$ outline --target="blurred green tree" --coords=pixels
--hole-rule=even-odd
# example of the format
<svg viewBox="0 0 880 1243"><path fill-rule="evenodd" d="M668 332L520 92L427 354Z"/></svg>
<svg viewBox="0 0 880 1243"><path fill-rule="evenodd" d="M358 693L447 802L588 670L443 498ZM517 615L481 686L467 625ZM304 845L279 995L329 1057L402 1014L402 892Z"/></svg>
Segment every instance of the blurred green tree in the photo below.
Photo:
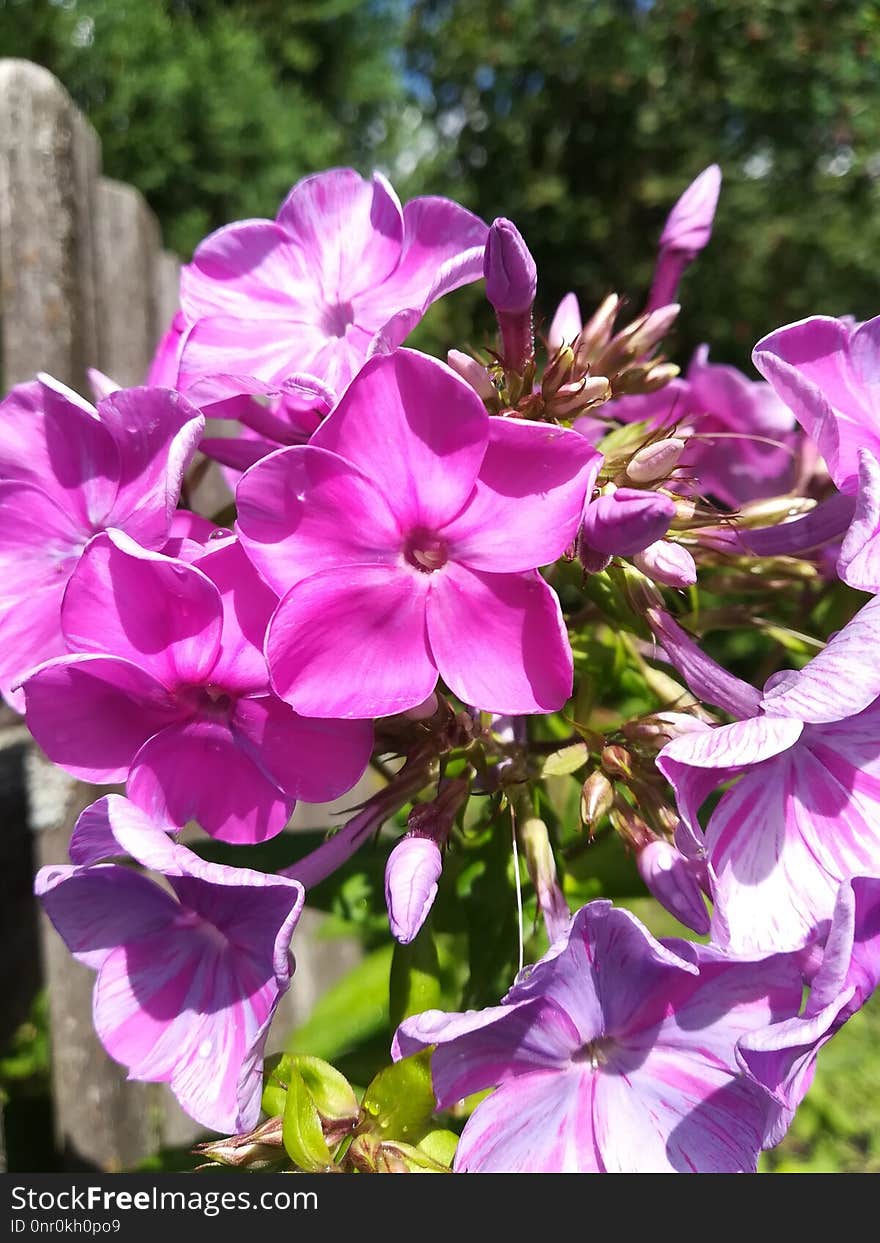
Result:
<svg viewBox="0 0 880 1243"><path fill-rule="evenodd" d="M166 244L185 256L208 231L238 217L274 215L281 198L298 178L325 167L349 162L368 169L384 156L394 124L395 105L403 90L390 64L387 39L391 9L383 3L362 4L359 0L312 0L304 4L281 0L0 0L0 54L34 60L55 72L96 127L102 139L105 171L142 189L161 219Z"/></svg>
<svg viewBox="0 0 880 1243"><path fill-rule="evenodd" d="M642 299L650 279L655 244L666 212L689 180L713 160L722 164L725 180L713 240L685 281L680 343L683 357L700 340L710 340L717 359L744 362L759 335L785 322L816 313L874 316L880 309L880 9L873 0L515 0L489 8L457 0L415 0L409 9L405 40L408 85L434 142L412 175L418 184L456 196L488 218L502 213L515 219L539 260L539 297L545 317L570 287L590 306L611 288Z"/></svg>

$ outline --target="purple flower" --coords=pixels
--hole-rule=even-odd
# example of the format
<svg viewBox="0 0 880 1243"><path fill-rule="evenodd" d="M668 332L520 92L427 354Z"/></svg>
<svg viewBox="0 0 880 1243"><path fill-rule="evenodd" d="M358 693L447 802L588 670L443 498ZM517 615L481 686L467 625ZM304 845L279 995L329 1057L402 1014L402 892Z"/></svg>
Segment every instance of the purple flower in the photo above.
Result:
<svg viewBox="0 0 880 1243"><path fill-rule="evenodd" d="M454 1164L458 1172L753 1172L766 1132L774 1125L779 1107L769 1094L740 1071L734 1056L737 1039L797 1012L801 995L801 978L790 960L778 957L755 962L727 960L710 948L675 942L673 948L656 941L630 913L597 900L576 913L569 934L519 980L498 1007L457 1014L429 1011L404 1021L395 1038L395 1058L436 1044L431 1070L439 1108L448 1108L467 1095L494 1086L495 1092L476 1107L462 1134Z"/></svg>
<svg viewBox="0 0 880 1243"><path fill-rule="evenodd" d="M880 399L877 392L880 381L880 316L857 326L848 320L817 316L780 328L759 341L752 355L756 366L791 409L824 458L833 481L844 494L856 496L855 514L840 552L837 565L839 576L854 588L874 592L880 591Z"/></svg>
<svg viewBox="0 0 880 1243"><path fill-rule="evenodd" d="M880 983L880 878L859 876L841 885L821 965L813 980L810 995L802 1015L745 1036L739 1041L738 1056L743 1067L777 1096L785 1106L777 1128L768 1136L767 1147L775 1145L809 1088L820 1049L862 1007Z"/></svg>
<svg viewBox="0 0 880 1243"><path fill-rule="evenodd" d="M415 708L433 692L439 672L452 692L470 705L503 714L558 710L571 692L572 661L557 598L534 568L554 561L571 542L600 458L585 440L571 431L525 421L490 418L475 391L443 364L407 349L370 360L307 446L281 450L249 470L237 489L240 535L248 555L282 599L268 630L266 650L275 691L307 716L375 717Z"/></svg>
<svg viewBox="0 0 880 1243"><path fill-rule="evenodd" d="M351 169L335 169L303 179L288 194L275 221L251 220L228 225L203 240L181 277L181 301L189 331L182 348L179 386L185 391L210 377L214 400L251 390L250 379L278 383L295 373L309 373L340 394L373 350L399 344L435 299L482 276L487 225L452 201L435 197L416 198L402 208L390 185L377 173L367 182Z"/></svg>
<svg viewBox="0 0 880 1243"><path fill-rule="evenodd" d="M666 744L657 765L674 786L683 822L707 853L715 907L712 918L712 938L738 954L796 949L826 934L840 883L854 875L880 873L880 667L876 658L880 639L880 601L872 601L801 671L775 674L761 693L717 667L666 615L654 614L651 622L668 658L696 694L738 718L730 725L697 729ZM737 774L740 780L723 794L709 819L704 841L696 812L711 792Z"/></svg>
<svg viewBox="0 0 880 1243"><path fill-rule="evenodd" d="M202 1125L225 1133L251 1130L258 1122L262 1084L262 1057L268 1030L278 1002L289 986L292 968L288 946L303 906L304 890L296 880L208 863L178 844L128 800L111 794L82 813L90 860L124 854L165 877L174 896L139 872L115 865L43 867L36 878L36 890L51 921L75 957L97 972L92 1006L96 1030L108 1054L127 1068L131 1079L168 1083L185 1111Z"/></svg>
<svg viewBox="0 0 880 1243"><path fill-rule="evenodd" d="M62 611L62 629L73 654L41 664L24 682L28 725L49 757L82 780L101 782L128 781L129 796L157 819L181 826L195 818L207 832L229 841L254 842L270 837L284 828L297 798L317 802L340 796L358 780L368 761L373 733L367 724L303 719L269 691L262 641L276 598L251 567L236 541L226 540L211 547L193 564L145 551L117 531L98 535L87 548L67 590Z"/></svg>
<svg viewBox="0 0 880 1243"><path fill-rule="evenodd" d="M710 238L722 180L721 169L714 164L706 168L688 187L675 204L666 221L659 243L659 255L647 306L649 310L674 301L679 282L685 270L707 244Z"/></svg>
<svg viewBox="0 0 880 1243"><path fill-rule="evenodd" d="M279 385L253 383L250 388L261 400L249 396L209 405L206 410L214 418L237 420L240 426L237 435L203 438L200 447L202 452L239 474L278 448L307 443L335 403L335 396L325 385L308 376L294 376ZM191 396L198 397L198 385L191 392ZM233 477L233 488L238 481Z"/></svg>
<svg viewBox="0 0 880 1243"><path fill-rule="evenodd" d="M160 549L168 537L184 473L197 446L205 422L197 410L177 394L163 389L122 389L100 401L97 409L57 382L45 376L13 389L0 406L0 692L20 711L24 700L12 689L24 673L38 663L67 650L60 626L61 601L68 581L89 539L109 526L121 529L146 548Z"/></svg>
<svg viewBox="0 0 880 1243"><path fill-rule="evenodd" d="M579 550L589 550L604 557L615 555L625 557L644 551L665 535L675 514L675 503L669 496L653 491L645 491L628 488L619 488L600 496L587 505L579 538Z"/></svg>

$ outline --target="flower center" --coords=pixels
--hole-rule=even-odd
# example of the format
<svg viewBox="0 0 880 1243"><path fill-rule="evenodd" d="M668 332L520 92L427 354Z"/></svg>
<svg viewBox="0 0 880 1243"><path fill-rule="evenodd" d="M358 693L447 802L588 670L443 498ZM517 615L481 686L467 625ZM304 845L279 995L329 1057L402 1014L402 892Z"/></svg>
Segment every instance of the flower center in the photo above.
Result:
<svg viewBox="0 0 880 1243"><path fill-rule="evenodd" d="M325 306L321 316L320 325L321 329L329 336L340 338L344 337L347 329L354 321L354 311L350 302L341 302Z"/></svg>
<svg viewBox="0 0 880 1243"><path fill-rule="evenodd" d="M607 1062L613 1043L612 1039L605 1037L588 1042L570 1056L573 1063L587 1063L595 1071L600 1070Z"/></svg>
<svg viewBox="0 0 880 1243"><path fill-rule="evenodd" d="M434 532L423 528L418 528L411 533L405 546L404 553L407 562L423 573L431 573L443 567L448 559L448 548L445 540Z"/></svg>

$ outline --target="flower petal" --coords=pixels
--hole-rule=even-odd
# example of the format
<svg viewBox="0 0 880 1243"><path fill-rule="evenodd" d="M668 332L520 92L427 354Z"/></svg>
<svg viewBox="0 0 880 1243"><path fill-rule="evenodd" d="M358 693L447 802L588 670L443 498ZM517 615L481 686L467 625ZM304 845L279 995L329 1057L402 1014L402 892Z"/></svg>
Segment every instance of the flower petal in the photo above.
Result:
<svg viewBox="0 0 880 1243"><path fill-rule="evenodd" d="M462 512L442 532L450 544L450 556L472 569L496 572L525 571L554 562L574 540L586 499L591 491L603 459L583 437L569 430L522 420L493 419L490 423L489 443L473 492Z"/></svg>
<svg viewBox="0 0 880 1243"><path fill-rule="evenodd" d="M295 805L294 797L280 789L247 749L240 746L226 721L197 718L168 726L149 739L134 758L127 787L128 797L155 821L181 826L195 819L207 833L224 841L250 843L267 840L284 830Z"/></svg>
<svg viewBox="0 0 880 1243"><path fill-rule="evenodd" d="M406 530L420 525L435 531L452 519L468 500L486 451L491 423L481 400L461 378L443 363L410 350L398 350L394 354L374 357L362 369L337 406L312 438L311 444L338 454L368 474Z"/></svg>
<svg viewBox="0 0 880 1243"><path fill-rule="evenodd" d="M560 710L571 693L574 666L557 596L538 574L483 574L450 561L439 574L428 576L432 581L427 610L427 622L431 651L443 678L454 694L473 707L501 714L516 715Z"/></svg>
<svg viewBox="0 0 880 1243"><path fill-rule="evenodd" d="M168 688L205 680L216 663L220 647L222 611L218 590L201 572L186 563L146 551L119 531L98 534L88 545L67 588L62 611L62 628L72 651L110 654L140 666Z"/></svg>
<svg viewBox="0 0 880 1243"><path fill-rule="evenodd" d="M51 760L81 780L102 783L124 781L137 751L150 736L179 718L182 713L165 686L135 664L115 657L96 655L74 655L45 662L29 675L23 683L29 729Z"/></svg>
<svg viewBox="0 0 880 1243"><path fill-rule="evenodd" d="M428 647L425 614L428 575L389 566L351 566L323 571L299 583L281 601L269 627L266 650L274 690L304 716L351 718L369 718L397 713L420 704L433 691L438 675Z"/></svg>
<svg viewBox="0 0 880 1243"><path fill-rule="evenodd" d="M392 563L399 560L404 538L387 502L365 473L336 454L311 446L297 446L274 453L247 472L237 487L238 529L247 554L265 578L281 595L309 575L334 566Z"/></svg>

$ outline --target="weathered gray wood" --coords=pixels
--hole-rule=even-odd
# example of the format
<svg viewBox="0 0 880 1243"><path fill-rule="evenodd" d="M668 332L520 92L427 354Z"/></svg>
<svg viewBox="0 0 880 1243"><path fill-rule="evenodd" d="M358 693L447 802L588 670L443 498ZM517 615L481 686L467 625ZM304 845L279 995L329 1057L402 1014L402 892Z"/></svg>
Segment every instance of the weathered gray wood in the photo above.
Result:
<svg viewBox="0 0 880 1243"><path fill-rule="evenodd" d="M179 308L179 296L180 262L177 256L171 252L161 251L157 257L154 276L154 293L157 319L156 323L157 337L166 332Z"/></svg>
<svg viewBox="0 0 880 1243"><path fill-rule="evenodd" d="M102 177L97 186L95 225L97 300L100 349L100 369L124 387L143 383L159 334L165 326L158 323L155 272L160 253L160 236L157 222L137 189Z"/></svg>
<svg viewBox="0 0 880 1243"><path fill-rule="evenodd" d="M89 203L82 191L97 158L97 140L63 88L47 70L24 61L0 60L0 320L2 324L3 379L5 388L32 377L36 371L47 371L74 387L82 389L94 345L93 320L83 308L89 300L89 248L84 229Z"/></svg>

